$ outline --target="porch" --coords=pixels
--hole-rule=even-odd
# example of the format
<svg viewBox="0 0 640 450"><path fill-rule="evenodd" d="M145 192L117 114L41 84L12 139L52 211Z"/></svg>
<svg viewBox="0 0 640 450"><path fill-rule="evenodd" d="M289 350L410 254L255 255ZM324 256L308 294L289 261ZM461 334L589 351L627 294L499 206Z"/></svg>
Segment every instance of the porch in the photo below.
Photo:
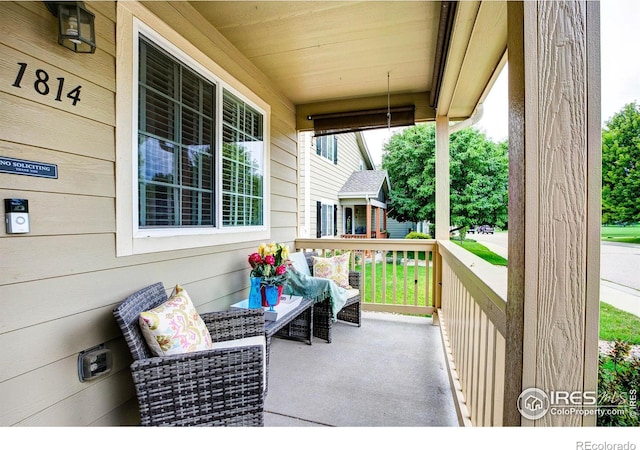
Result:
<svg viewBox="0 0 640 450"><path fill-rule="evenodd" d="M300 229L298 131L321 131L323 114L359 115L360 126L370 125L359 113L414 107L414 122L437 122L436 241L420 243L431 256L424 260L409 257L410 248L390 248L392 239L377 239L379 248L365 239L343 239L337 248L394 260L365 286L374 294L378 286L392 284L364 302L367 310L425 315L437 312L449 367L460 375L454 379L456 398L466 404L471 423L490 425L590 425L596 418L576 416L524 420L514 406L523 386L547 390L592 391L597 383L597 348L600 192L599 2L428 2L90 2L99 42L95 55L74 54L57 43L53 17L42 2L2 2L2 36L10 81L3 84L3 157L58 165L59 179L0 174L5 198L28 198L32 205L30 234L2 235L1 296L5 300L0 330L4 354L0 387L3 403L0 425L46 426L119 425L134 423L128 353L111 314L114 304L139 287L158 281L185 285L203 312L223 310L244 296L248 287L246 255L266 239L292 244ZM212 227L153 228L151 237L139 225L138 132L140 42L151 40L216 86L212 148L212 174L215 196L223 195L223 143L241 144L244 137L222 141L223 94L239 95L262 114L261 225L226 224L224 201L212 202ZM510 93L509 308L481 276L474 274L480 263L466 263L447 243L449 228L449 138L451 122L465 125L478 109L508 56ZM114 350L114 368L109 375L88 384L76 376L79 352L104 344ZM176 119L168 108L158 122L159 131L186 129L202 120ZM58 79L59 97L74 86L83 86L82 102L56 99L53 82ZM364 274L378 271L376 257L360 267ZM174 152L171 178L178 180L180 155ZM342 119L339 131L363 129ZM239 179L230 196L244 197ZM412 382L428 383L428 371ZM313 248L314 243L295 242L298 248ZM390 126L387 113L376 126ZM336 351L339 340L323 347ZM194 189L187 181L175 189ZM83 220L67 220L82 211Z"/></svg>
<svg viewBox="0 0 640 450"><path fill-rule="evenodd" d="M451 243L432 240L376 239L296 239L296 251L314 251L323 256L350 252L350 270L360 272L363 321L361 328L339 322L335 324L332 345L316 338L313 345L283 340L272 340L265 426L498 426L503 424L504 378L506 271L504 267L495 267Z"/></svg>
<svg viewBox="0 0 640 450"><path fill-rule="evenodd" d="M411 427L440 426L459 426L451 391L439 327L432 326L432 318L404 316L386 313L364 312L361 327L339 322L334 326L332 344L316 339L311 346L301 342L279 339L272 340L269 375L269 391L265 403L265 427L375 427L396 426Z"/></svg>
<svg viewBox="0 0 640 450"><path fill-rule="evenodd" d="M364 234L342 234L340 237L344 239L365 239L369 238L366 233ZM386 231L382 231L378 232L374 231L371 231L370 234L371 234L370 238L377 239L375 238L383 239L387 237L387 235Z"/></svg>

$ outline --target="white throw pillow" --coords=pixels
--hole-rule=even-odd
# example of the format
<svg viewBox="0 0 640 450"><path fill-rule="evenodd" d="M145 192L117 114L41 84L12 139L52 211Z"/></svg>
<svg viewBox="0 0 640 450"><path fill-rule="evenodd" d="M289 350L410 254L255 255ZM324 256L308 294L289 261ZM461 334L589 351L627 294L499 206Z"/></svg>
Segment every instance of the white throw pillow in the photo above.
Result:
<svg viewBox="0 0 640 450"><path fill-rule="evenodd" d="M213 345L211 336L204 322L198 313L186 291L181 286L177 285L169 299L162 305L140 314L139 321L142 333L153 354L157 356L165 356L212 349Z"/></svg>
<svg viewBox="0 0 640 450"><path fill-rule="evenodd" d="M290 253L288 258L295 270L307 276L311 276L311 274L308 263L306 257L303 252L297 252L293 253Z"/></svg>

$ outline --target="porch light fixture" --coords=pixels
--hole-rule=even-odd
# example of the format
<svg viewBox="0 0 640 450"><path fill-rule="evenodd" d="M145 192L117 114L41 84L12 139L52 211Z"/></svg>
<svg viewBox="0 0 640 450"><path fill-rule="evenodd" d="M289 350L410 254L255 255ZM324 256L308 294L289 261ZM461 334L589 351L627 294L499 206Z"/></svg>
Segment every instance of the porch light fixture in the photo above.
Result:
<svg viewBox="0 0 640 450"><path fill-rule="evenodd" d="M314 125L314 132L316 136L335 134L389 127L404 126L410 126L415 125L415 105L403 106L386 108L325 114L310 115L306 118L313 121Z"/></svg>
<svg viewBox="0 0 640 450"><path fill-rule="evenodd" d="M55 2L44 2L47 8L58 20L58 43L63 46L77 53L94 53L96 48L95 37L95 28L94 23L95 15L86 9L82 1L57 1Z"/></svg>

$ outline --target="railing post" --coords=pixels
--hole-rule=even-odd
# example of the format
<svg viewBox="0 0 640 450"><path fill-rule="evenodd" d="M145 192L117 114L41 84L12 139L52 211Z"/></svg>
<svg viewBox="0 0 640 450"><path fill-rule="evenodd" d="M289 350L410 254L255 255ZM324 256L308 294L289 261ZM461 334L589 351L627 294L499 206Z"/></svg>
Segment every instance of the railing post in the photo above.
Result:
<svg viewBox="0 0 640 450"><path fill-rule="evenodd" d="M435 310L433 317L433 325L435 326L439 325L438 311L442 306L442 258L438 249L437 242L432 255L432 265L433 271L432 276L433 278L432 299Z"/></svg>

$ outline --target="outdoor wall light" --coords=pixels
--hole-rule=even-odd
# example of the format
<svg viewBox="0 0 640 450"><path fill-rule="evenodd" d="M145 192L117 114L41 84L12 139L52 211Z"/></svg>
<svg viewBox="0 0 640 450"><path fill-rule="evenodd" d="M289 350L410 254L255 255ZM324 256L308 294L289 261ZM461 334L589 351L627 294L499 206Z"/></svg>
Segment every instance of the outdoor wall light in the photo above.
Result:
<svg viewBox="0 0 640 450"><path fill-rule="evenodd" d="M44 2L47 8L58 20L58 43L63 46L77 53L94 53L96 48L95 39L95 28L94 23L95 15L86 9L82 1L58 1L56 2Z"/></svg>

